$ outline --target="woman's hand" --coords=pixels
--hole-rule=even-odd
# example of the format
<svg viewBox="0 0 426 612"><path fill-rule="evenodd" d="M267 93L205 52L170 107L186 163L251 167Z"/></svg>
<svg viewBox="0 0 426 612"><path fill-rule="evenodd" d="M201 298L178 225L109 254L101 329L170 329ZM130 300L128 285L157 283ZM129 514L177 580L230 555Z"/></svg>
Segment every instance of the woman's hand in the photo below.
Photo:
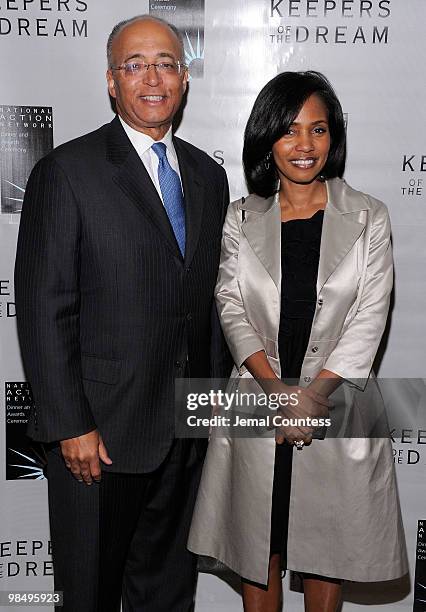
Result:
<svg viewBox="0 0 426 612"><path fill-rule="evenodd" d="M280 415L285 419L294 422L295 420L302 421L298 426L290 425L283 425L277 428L275 439L277 444L281 444L286 440L292 444L298 441L302 441L306 444L310 444L315 427L309 424L309 419L316 419L328 417L328 411L331 406L331 402L324 396L310 389L306 389L297 385L291 386L282 384L288 397L298 399L289 401L278 410Z"/></svg>
<svg viewBox="0 0 426 612"><path fill-rule="evenodd" d="M298 400L279 408L278 414L287 419L296 419L319 418L328 416L328 409L333 406L328 398L311 387L307 388L287 385L278 378L269 363L265 351L258 351L247 358L244 364L252 375L257 381L267 395L274 394L276 398L281 395L289 398L293 394ZM276 440L280 445L286 440L292 444L297 441L302 441L306 444L311 443L314 427L302 426L284 425L277 428L276 433Z"/></svg>
<svg viewBox="0 0 426 612"><path fill-rule="evenodd" d="M283 420L293 423L296 421L302 421L299 425L293 424L284 424L278 427L276 431L276 443L281 444L286 440L293 445L297 441L302 441L306 444L310 444L315 426L310 425L309 420L328 417L328 412L332 405L329 399L310 388L304 388L296 385L292 386L287 385L277 378L276 380L267 382L268 394L274 394L274 397L289 398L284 400L280 400L281 405L278 409L277 416L281 416Z"/></svg>

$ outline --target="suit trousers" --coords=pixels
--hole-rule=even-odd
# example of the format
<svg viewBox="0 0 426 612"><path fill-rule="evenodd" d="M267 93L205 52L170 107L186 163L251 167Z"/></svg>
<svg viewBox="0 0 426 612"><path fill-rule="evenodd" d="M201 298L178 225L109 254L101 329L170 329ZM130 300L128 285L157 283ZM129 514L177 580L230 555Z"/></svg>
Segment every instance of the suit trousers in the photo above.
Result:
<svg viewBox="0 0 426 612"><path fill-rule="evenodd" d="M201 474L202 456L200 441L179 439L174 441L166 459L155 471L145 474L116 473L103 471L100 483L89 485L77 481L66 467L58 447L49 450L47 468L50 524L55 581L55 590L63 591L63 612L119 612L121 600L123 612L188 612L192 610L196 581L196 557L186 549L186 545L196 492Z"/></svg>

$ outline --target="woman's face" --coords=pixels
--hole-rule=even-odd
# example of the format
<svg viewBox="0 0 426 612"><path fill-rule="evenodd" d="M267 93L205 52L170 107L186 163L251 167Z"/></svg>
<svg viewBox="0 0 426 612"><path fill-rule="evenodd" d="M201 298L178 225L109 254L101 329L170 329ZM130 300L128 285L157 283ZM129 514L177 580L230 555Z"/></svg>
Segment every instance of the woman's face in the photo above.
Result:
<svg viewBox="0 0 426 612"><path fill-rule="evenodd" d="M309 184L320 174L326 163L330 148L330 138L327 109L321 98L314 94L306 100L299 113L287 132L272 146L272 152L281 182L286 181L301 184Z"/></svg>

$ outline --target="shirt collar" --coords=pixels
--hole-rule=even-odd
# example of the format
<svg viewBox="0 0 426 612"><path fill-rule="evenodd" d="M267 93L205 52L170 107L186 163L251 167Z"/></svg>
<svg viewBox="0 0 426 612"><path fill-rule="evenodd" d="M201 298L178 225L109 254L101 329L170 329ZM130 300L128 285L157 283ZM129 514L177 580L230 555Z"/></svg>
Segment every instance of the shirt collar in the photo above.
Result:
<svg viewBox="0 0 426 612"><path fill-rule="evenodd" d="M163 138L158 141L156 141L148 135L136 130L130 126L119 116L120 121L126 133L140 157L141 156L150 149L155 142L163 142L167 148L167 152L171 154L177 162L177 157L173 142L172 128L171 126Z"/></svg>

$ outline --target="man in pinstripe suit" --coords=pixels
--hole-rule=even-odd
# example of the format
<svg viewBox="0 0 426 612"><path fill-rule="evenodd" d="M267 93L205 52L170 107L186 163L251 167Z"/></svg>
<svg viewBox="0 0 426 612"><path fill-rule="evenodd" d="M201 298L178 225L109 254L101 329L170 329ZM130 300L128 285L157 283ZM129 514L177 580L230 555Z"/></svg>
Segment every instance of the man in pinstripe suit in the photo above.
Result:
<svg viewBox="0 0 426 612"><path fill-rule="evenodd" d="M188 76L182 61L183 43L177 31L161 20L143 16L117 24L108 41L108 89L116 103L117 117L96 131L58 147L36 165L27 186L20 227L15 273L17 319L24 364L37 406L31 415L28 432L33 439L49 443L48 462L49 504L56 589L64 591L64 612L118 612L121 601L125 612L186 612L191 609L195 582L195 561L185 545L202 459L201 444L174 438L174 379L179 376L208 377L212 372L211 346L213 293L219 260L222 223L228 201L226 173L203 152L171 134L171 123L181 104Z"/></svg>

